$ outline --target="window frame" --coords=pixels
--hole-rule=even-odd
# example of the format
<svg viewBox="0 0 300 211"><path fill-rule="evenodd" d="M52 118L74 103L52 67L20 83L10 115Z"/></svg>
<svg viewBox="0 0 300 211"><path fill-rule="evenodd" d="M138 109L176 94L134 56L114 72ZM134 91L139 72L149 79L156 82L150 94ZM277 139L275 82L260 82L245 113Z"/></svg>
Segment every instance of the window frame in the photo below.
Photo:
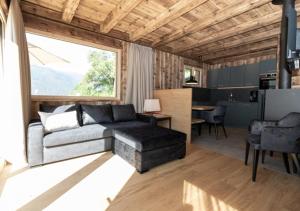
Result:
<svg viewBox="0 0 300 211"><path fill-rule="evenodd" d="M44 95L32 95L31 93L31 97L32 101L53 101L57 102L70 101L76 101L74 102L81 101L120 101L121 99L121 69L122 53L122 49L114 48L102 45L89 41L77 39L75 38L58 35L52 33L29 28L26 28L26 33L30 33L35 35L42 36L48 38L55 39L61 41L69 42L75 44L82 45L108 51L115 52L116 54L116 96L112 97L100 96L95 97L93 96L66 96Z"/></svg>
<svg viewBox="0 0 300 211"><path fill-rule="evenodd" d="M202 87L203 85L203 69L202 67L194 66L186 64L184 64L183 79L183 86L196 87ZM185 75L185 70L186 68L190 68L192 72L193 71L197 71L198 72L198 76L199 77L195 78L198 82L197 84L186 84Z"/></svg>

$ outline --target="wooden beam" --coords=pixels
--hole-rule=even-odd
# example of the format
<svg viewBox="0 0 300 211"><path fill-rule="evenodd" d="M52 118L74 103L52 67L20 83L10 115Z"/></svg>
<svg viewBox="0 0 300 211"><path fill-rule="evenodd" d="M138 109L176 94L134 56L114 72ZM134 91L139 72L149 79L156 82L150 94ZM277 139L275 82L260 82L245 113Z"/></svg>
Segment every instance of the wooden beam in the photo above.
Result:
<svg viewBox="0 0 300 211"><path fill-rule="evenodd" d="M89 31L69 25L65 23L61 23L51 20L40 17L34 15L23 13L24 22L26 30L33 32L47 35L55 38L59 38L63 40L69 40L67 41L73 40L77 43L94 43L94 44L113 48L122 49L122 41L112 38L102 34Z"/></svg>
<svg viewBox="0 0 300 211"><path fill-rule="evenodd" d="M221 58L231 56L236 56L247 53L251 53L259 51L271 49L278 46L277 45L278 43L277 38L266 41L255 43L250 44L241 46L237 48L229 49L221 51L216 53L212 53L204 56L202 56L202 61L206 62L207 61L215 60Z"/></svg>
<svg viewBox="0 0 300 211"><path fill-rule="evenodd" d="M225 30L217 32L213 32L207 33L203 39L196 40L196 41L189 45L185 45L174 50L175 53L183 52L184 51L214 42L215 42L231 37L245 33L251 31L258 29L262 27L268 26L272 24L280 22L282 13L282 11L276 11L278 12L271 13L262 17L256 18L249 22L243 23ZM296 4L296 10L299 11L300 9L300 4Z"/></svg>
<svg viewBox="0 0 300 211"><path fill-rule="evenodd" d="M145 26L138 30L130 34L130 40L135 41L150 33L164 25L192 10L199 6L200 5L208 1L208 0L181 0L169 8L167 9L154 19L145 25Z"/></svg>
<svg viewBox="0 0 300 211"><path fill-rule="evenodd" d="M80 1L81 0L67 0L65 3L63 12L62 16L62 20L68 23L70 23L72 20L79 5Z"/></svg>
<svg viewBox="0 0 300 211"><path fill-rule="evenodd" d="M260 57L265 56L272 55L276 56L277 48L276 46L276 48L268 49L269 50L264 50L257 52L242 54L238 56L229 56L224 58L218 59L208 62L208 64L219 64L229 62L243 60L247 59Z"/></svg>
<svg viewBox="0 0 300 211"><path fill-rule="evenodd" d="M254 43L278 37L278 36L280 33L280 28L274 28L274 29L266 31L261 32L253 35L243 37L234 41L226 41L221 44L214 45L213 47L203 48L199 51L193 52L193 54L198 54L202 56L224 50L237 47Z"/></svg>
<svg viewBox="0 0 300 211"><path fill-rule="evenodd" d="M247 1L241 0L234 5L230 5L221 10L219 10L212 14L212 17L203 19L200 19L174 32L169 35L160 38L153 42L153 46L159 46L164 45L170 42L191 34L206 28L224 21L239 15L270 2L272 0L253 0Z"/></svg>
<svg viewBox="0 0 300 211"><path fill-rule="evenodd" d="M104 21L103 24L100 28L102 33L107 33L116 25L125 17L136 7L142 2L144 1L142 0L122 0L107 16Z"/></svg>
<svg viewBox="0 0 300 211"><path fill-rule="evenodd" d="M38 17L43 17L47 19L62 23L66 23L61 19L61 13L57 11L46 8L26 1L21 1L20 4L23 13L30 14L31 14ZM75 17L73 17L72 22L68 24L77 28L87 30L93 32L100 33L99 24ZM122 40L129 41L129 35L126 33L119 31L115 30L111 30L107 35L113 38L121 39Z"/></svg>

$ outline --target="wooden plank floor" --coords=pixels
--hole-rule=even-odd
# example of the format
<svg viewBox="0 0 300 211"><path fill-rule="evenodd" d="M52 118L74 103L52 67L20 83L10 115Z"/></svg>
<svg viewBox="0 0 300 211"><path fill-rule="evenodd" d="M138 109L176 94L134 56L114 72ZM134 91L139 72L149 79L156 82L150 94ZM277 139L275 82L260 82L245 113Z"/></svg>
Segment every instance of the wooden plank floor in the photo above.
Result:
<svg viewBox="0 0 300 211"><path fill-rule="evenodd" d="M179 160L157 167L142 175L135 172L133 168L117 156L112 155L111 152L89 156L30 169L24 169L19 172L7 177L2 176L0 194L2 207L19 210L100 210L117 211L124 210L128 211L135 210L141 211L148 210L162 211L167 210L177 211L182 210L192 211L205 210L227 211L236 210L300 210L300 177L275 172L259 167L256 184L251 182L251 166L244 166L241 161L193 146L190 154L185 159ZM17 192L12 189L18 188Z"/></svg>

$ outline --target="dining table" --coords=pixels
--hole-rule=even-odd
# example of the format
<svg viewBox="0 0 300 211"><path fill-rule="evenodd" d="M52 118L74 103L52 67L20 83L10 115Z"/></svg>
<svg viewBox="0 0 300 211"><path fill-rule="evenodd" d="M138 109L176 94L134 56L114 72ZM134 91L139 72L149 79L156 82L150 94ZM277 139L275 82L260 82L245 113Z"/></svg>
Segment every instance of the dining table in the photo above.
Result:
<svg viewBox="0 0 300 211"><path fill-rule="evenodd" d="M201 105L194 105L193 107L192 105L192 110L197 111L211 111L215 109L215 106L211 106Z"/></svg>

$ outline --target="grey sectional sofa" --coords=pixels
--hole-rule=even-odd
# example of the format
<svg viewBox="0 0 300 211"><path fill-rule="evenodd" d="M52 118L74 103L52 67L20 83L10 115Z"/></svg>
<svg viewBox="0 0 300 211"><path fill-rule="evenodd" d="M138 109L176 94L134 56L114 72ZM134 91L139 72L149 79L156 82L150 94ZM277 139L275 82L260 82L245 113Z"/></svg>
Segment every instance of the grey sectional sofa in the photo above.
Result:
<svg viewBox="0 0 300 211"><path fill-rule="evenodd" d="M47 134L41 121L33 121L28 127L27 150L28 166L35 166L89 154L112 150L112 142L114 138L114 130L118 128L134 128L152 125L156 124L153 117L135 113L133 105L104 105L100 106L82 105L66 105L64 106L41 106L40 110L49 113L59 113L76 110L78 119L80 126L79 128L64 130Z"/></svg>

